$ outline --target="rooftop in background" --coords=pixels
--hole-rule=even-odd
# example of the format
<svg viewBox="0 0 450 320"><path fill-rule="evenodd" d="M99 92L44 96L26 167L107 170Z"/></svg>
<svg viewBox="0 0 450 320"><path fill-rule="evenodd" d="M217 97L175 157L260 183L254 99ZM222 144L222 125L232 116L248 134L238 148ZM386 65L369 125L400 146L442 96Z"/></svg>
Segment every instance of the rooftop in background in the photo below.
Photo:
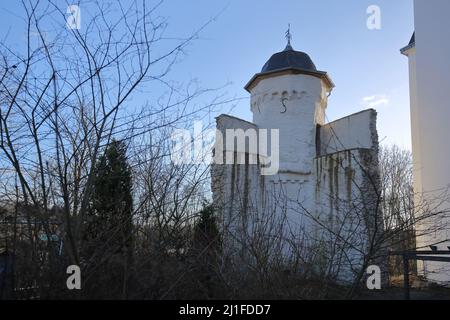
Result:
<svg viewBox="0 0 450 320"><path fill-rule="evenodd" d="M399 51L403 54L405 54L407 50L409 50L411 48L415 47L415 32L414 32L407 46L404 47Z"/></svg>

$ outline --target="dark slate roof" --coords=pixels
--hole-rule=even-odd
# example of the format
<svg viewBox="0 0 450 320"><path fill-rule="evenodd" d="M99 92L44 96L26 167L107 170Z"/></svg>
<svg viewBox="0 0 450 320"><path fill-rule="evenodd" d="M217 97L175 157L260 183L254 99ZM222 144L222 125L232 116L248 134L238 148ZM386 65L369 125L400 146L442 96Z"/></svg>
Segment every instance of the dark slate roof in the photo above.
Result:
<svg viewBox="0 0 450 320"><path fill-rule="evenodd" d="M415 31L412 36L408 45L412 45L415 44Z"/></svg>
<svg viewBox="0 0 450 320"><path fill-rule="evenodd" d="M261 71L263 73L281 69L290 68L295 68L310 71L317 71L316 67L310 57L305 53L300 51L296 51L288 44L283 51L273 54L269 60L265 63Z"/></svg>
<svg viewBox="0 0 450 320"><path fill-rule="evenodd" d="M283 51L273 54L269 60L264 65L260 73L255 74L250 81L246 84L245 88L248 92L254 82L263 77L269 77L278 75L278 74L287 72L295 74L308 74L322 79L332 88L335 86L326 72L317 70L316 67L309 56L305 53L300 51L295 51L289 43Z"/></svg>

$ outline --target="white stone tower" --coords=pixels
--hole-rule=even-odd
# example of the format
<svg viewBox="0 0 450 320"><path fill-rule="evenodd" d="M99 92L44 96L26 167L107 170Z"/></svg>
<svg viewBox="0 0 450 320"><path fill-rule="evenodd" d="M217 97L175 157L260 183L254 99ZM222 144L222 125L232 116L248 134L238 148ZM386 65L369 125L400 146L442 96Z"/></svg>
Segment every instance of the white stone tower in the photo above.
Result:
<svg viewBox="0 0 450 320"><path fill-rule="evenodd" d="M224 241L233 253L251 256L260 252L269 254L273 260L297 259L300 251L320 253L300 258L317 267L317 273L327 272L329 276L349 280L364 260L361 254L365 249L371 226L369 216L378 214L369 208L374 204L365 202L372 194L366 173L378 174L377 157L376 111L366 110L330 123L324 123L328 97L334 85L327 73L318 70L307 53L293 50L288 37L288 44L283 51L273 54L263 67L260 73L255 74L244 88L251 94L250 105L254 120L250 122L227 115L220 115L217 119L217 128L223 137L227 131L240 130L245 137L252 137L251 130L278 130L279 136L278 169L273 175L262 175L260 163L229 163L214 165L212 171L212 186L214 203L221 217L224 233ZM227 158L250 159L254 151L250 148L253 143L244 141L245 149L229 149L230 145L216 142L215 155L233 156ZM339 244L340 252L336 254L335 243L345 234L345 241Z"/></svg>
<svg viewBox="0 0 450 320"><path fill-rule="evenodd" d="M284 51L274 54L263 67L261 72L255 75L244 88L251 93L251 110L253 114L253 121L259 128L280 129L280 174L305 175L311 174L313 167L313 159L316 153L316 126L325 124L325 112L327 105L327 99L334 85L326 72L318 71L309 56L305 52L295 51L288 43Z"/></svg>

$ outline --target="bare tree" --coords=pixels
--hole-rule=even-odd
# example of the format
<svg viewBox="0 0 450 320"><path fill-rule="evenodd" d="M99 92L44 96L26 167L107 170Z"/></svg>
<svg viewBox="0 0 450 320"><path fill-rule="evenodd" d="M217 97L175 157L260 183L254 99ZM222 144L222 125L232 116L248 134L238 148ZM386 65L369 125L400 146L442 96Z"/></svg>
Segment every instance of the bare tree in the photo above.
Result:
<svg viewBox="0 0 450 320"><path fill-rule="evenodd" d="M85 228L95 183L95 168L97 161L114 138L128 145L128 156L135 180L133 220L138 234L150 224L159 226L158 237L167 238L173 230L185 227L195 209L192 205L200 195L207 173L206 168L195 164L185 168L176 168L170 161L169 135L173 128L186 126L194 117L210 119L212 111L227 101L214 89L203 89L193 82L185 86L179 85L169 79L170 71L180 59L186 48L212 20L208 21L186 36L174 39L166 36L167 20L157 14L162 2L132 1L126 5L119 1L107 4L101 1L88 1L77 3L82 12L81 29L66 27L66 6L56 2L22 1L23 25L26 35L24 48L16 48L2 42L0 49L0 157L1 190L0 199L3 207L8 209L8 250L22 256L21 263L25 270L16 265L16 288L36 288L32 294L42 298L59 296L60 292L68 293L64 287L65 267L70 264L81 265L85 284L98 282L93 276L97 267L92 261L108 260L108 240L88 256L83 254L88 246ZM196 102L201 97L207 97L211 101L200 106ZM21 243L27 248L18 249Z"/></svg>

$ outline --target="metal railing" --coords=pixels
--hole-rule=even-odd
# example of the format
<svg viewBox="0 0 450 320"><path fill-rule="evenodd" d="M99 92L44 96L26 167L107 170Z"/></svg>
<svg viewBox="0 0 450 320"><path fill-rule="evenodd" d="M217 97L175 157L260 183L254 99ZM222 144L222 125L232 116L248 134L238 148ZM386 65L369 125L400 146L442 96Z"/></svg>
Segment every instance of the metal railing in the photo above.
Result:
<svg viewBox="0 0 450 320"><path fill-rule="evenodd" d="M409 261L412 260L431 261L446 262L450 262L450 247L448 247L448 250L437 250L437 246L430 246L431 250L415 250L393 251L388 253L391 255L402 256L403 260L403 271L404 293L404 298L409 301L410 297L410 283L409 274L410 273L409 266Z"/></svg>

